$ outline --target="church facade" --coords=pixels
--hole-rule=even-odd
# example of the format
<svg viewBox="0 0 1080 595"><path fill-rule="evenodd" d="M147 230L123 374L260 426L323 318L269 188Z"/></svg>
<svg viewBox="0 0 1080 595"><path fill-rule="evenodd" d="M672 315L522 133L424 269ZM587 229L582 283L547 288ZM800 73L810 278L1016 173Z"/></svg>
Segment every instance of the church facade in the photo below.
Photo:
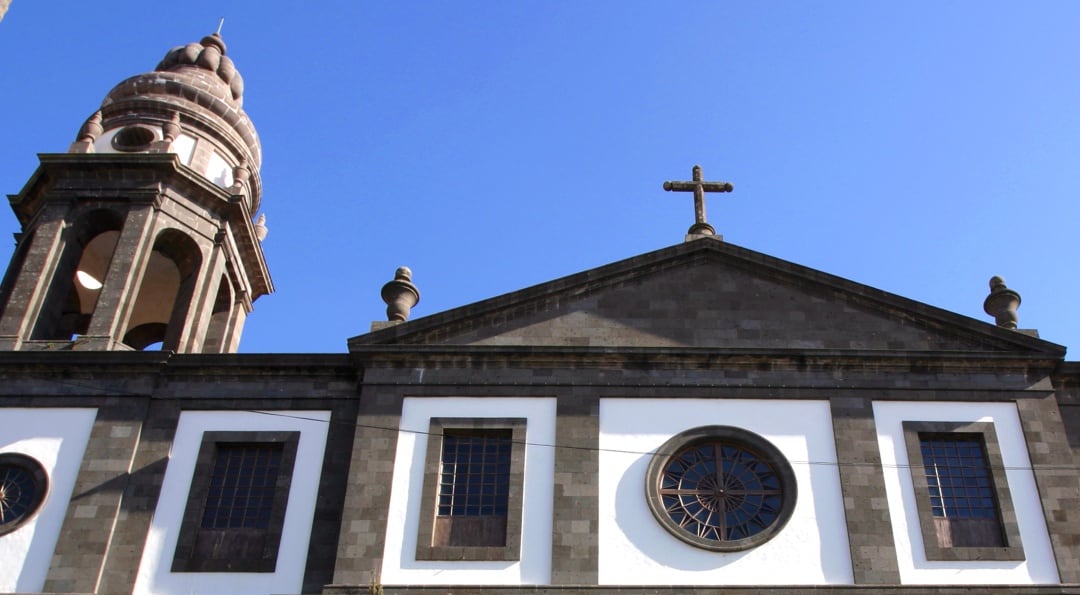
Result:
<svg viewBox="0 0 1080 595"><path fill-rule="evenodd" d="M259 140L242 107L244 84L219 35L169 51L154 71L120 82L82 127L68 153L41 156L41 166L11 203L23 228L0 297L0 593L611 593L906 592L1068 593L1080 590L1080 364L1065 361L1065 348L1016 328L1018 295L995 277L985 305L996 323L975 320L724 242L704 220L702 193L731 187L695 178L664 187L695 192L699 220L680 244L425 318L407 320L419 293L405 268L383 290L390 320L348 340L347 354L236 354L240 334L257 298L274 290L261 247Z"/></svg>

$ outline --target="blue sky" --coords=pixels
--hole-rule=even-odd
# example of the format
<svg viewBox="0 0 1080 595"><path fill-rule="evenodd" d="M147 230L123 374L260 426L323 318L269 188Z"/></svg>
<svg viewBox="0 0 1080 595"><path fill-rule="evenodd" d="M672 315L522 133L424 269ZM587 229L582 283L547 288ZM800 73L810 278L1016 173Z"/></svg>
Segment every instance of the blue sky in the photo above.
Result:
<svg viewBox="0 0 1080 595"><path fill-rule="evenodd" d="M1077 243L1080 149L1080 3L934 2L461 2L95 2L14 0L0 27L3 117L0 121L0 191L16 194L36 168L36 153L63 152L113 84L154 67L168 49L211 33L224 15L223 38L245 81L245 108L259 130L263 147L263 205L271 232L264 245L277 293L257 300L240 348L245 352L343 352L348 339L385 317L379 289L402 263L411 267L423 297L413 316L424 316L680 242L694 215L689 195L663 192L663 180L688 179L692 164L702 164L707 179L734 182L735 193L709 197L708 220L732 243L979 319L991 275L1002 275L1022 296L1020 327L1038 329L1045 340L1079 347ZM7 207L0 212L0 232L19 230ZM0 241L0 261L7 262L14 246Z"/></svg>

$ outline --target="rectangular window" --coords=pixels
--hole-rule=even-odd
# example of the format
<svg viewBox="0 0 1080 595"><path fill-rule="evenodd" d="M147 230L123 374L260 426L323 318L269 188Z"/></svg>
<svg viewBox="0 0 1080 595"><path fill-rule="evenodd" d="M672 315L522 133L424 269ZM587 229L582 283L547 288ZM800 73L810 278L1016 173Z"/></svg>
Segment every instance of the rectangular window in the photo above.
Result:
<svg viewBox="0 0 1080 595"><path fill-rule="evenodd" d="M1024 556L995 432L991 423L917 422L903 422L905 437L927 560L1023 560Z"/></svg>
<svg viewBox="0 0 1080 595"><path fill-rule="evenodd" d="M198 455L172 566L172 572L274 572L299 436L299 432L205 432Z"/></svg>
<svg viewBox="0 0 1080 595"><path fill-rule="evenodd" d="M506 546L506 523L509 504L512 434L510 429L446 429L442 437L442 450L438 502L432 542L434 546Z"/></svg>
<svg viewBox="0 0 1080 595"><path fill-rule="evenodd" d="M276 491L283 449L282 443L218 443L216 447L215 464L210 479L201 525L202 529L267 529L270 523Z"/></svg>
<svg viewBox="0 0 1080 595"><path fill-rule="evenodd" d="M1004 543L993 481L987 461L982 435L969 433L920 433L920 445L927 481L931 512L934 519L938 543L943 547L1002 547Z"/></svg>
<svg viewBox="0 0 1080 595"><path fill-rule="evenodd" d="M468 419L436 418L431 421L422 497L425 508L420 524L417 551L417 560L518 560L520 555L521 509L524 472L524 450L525 420L518 418L472 418Z"/></svg>

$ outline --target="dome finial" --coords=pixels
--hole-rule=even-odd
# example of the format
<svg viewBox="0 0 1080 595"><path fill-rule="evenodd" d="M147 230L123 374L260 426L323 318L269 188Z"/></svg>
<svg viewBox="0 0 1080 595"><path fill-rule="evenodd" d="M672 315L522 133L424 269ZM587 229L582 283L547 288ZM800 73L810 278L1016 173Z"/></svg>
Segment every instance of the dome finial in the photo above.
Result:
<svg viewBox="0 0 1080 595"><path fill-rule="evenodd" d="M204 37L200 40L200 44L205 48L209 48L213 47L219 51L222 56L226 53L226 47L221 34L224 21L224 17L221 17L216 31L210 35ZM216 71L219 65L215 63L208 67L209 70Z"/></svg>

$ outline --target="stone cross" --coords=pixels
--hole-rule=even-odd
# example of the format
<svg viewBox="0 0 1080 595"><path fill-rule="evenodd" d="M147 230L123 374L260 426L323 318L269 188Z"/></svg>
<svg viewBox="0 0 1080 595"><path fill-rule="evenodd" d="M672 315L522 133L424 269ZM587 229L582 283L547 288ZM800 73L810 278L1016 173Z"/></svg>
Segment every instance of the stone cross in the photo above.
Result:
<svg viewBox="0 0 1080 595"><path fill-rule="evenodd" d="M695 224L690 227L687 233L691 235L715 235L715 229L706 222L704 192L730 192L734 189L732 183L722 182L707 182L702 179L702 168L698 165L694 165L692 172L692 181L664 181L663 188L667 191L675 191L694 192Z"/></svg>

